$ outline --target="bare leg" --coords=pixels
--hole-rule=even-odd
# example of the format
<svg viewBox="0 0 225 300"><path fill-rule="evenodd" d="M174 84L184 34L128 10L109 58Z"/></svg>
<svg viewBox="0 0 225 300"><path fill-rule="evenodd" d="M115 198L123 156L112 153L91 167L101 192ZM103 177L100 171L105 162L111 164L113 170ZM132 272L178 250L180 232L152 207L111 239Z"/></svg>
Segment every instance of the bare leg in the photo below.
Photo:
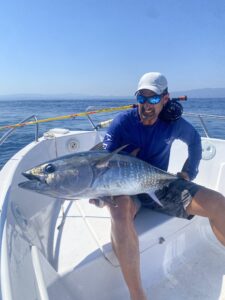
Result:
<svg viewBox="0 0 225 300"><path fill-rule="evenodd" d="M196 194L187 208L187 212L190 214L204 216L204 217L208 217L213 231L219 241L225 246L225 197L219 193L215 191L205 188L201 188Z"/></svg>
<svg viewBox="0 0 225 300"><path fill-rule="evenodd" d="M117 207L110 206L110 210L112 219L111 224L112 224L111 231L111 236L113 248L118 259L120 263L121 269L129 290L131 299L134 300L147 300L146 296L141 283L140 268L140 264L139 243L137 234L134 225L133 220L136 213L137 209L134 203L129 196L120 196L115 198L119 206Z"/></svg>

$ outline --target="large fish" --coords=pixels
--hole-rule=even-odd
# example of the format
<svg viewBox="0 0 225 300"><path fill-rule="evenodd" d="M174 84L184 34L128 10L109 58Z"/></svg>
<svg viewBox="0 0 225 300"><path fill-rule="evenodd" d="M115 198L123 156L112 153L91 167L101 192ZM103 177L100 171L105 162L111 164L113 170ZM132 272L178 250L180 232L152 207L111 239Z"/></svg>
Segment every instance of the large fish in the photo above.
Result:
<svg viewBox="0 0 225 300"><path fill-rule="evenodd" d="M160 204L154 194L155 190L175 180L177 177L159 169L133 156L121 154L117 154L123 147L111 153L103 150L82 152L69 155L49 161L22 173L29 181L22 182L18 185L22 188L57 198L72 200L87 198L93 198L105 200L111 196L124 195L135 195L141 193L148 193L154 200Z"/></svg>

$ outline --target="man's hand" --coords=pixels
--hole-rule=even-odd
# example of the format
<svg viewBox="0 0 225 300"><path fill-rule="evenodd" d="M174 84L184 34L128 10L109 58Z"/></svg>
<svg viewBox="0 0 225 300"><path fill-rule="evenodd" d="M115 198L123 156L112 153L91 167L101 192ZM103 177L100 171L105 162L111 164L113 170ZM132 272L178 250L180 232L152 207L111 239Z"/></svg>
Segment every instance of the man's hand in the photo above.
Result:
<svg viewBox="0 0 225 300"><path fill-rule="evenodd" d="M117 201L116 201L115 197L111 196L104 196L99 199L93 198L95 199L89 199L89 203L94 205L100 208L102 208L107 205L107 206L118 207Z"/></svg>
<svg viewBox="0 0 225 300"><path fill-rule="evenodd" d="M183 172L179 172L178 171L177 176L186 180L190 181L190 180L189 176L187 172L181 171Z"/></svg>
<svg viewBox="0 0 225 300"><path fill-rule="evenodd" d="M98 199L89 199L89 203L94 205L100 208L102 208L106 205L105 201Z"/></svg>

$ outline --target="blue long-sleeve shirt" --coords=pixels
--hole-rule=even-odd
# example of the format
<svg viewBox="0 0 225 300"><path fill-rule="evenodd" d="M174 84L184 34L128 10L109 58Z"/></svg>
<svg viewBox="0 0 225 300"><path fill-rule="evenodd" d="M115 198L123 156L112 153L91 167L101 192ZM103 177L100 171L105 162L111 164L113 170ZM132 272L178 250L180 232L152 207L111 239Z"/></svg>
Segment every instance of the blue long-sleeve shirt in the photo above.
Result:
<svg viewBox="0 0 225 300"><path fill-rule="evenodd" d="M143 125L140 119L137 108L135 108L121 113L115 117L108 130L105 136L103 143L104 148L109 151L112 151L124 145L128 145L123 151L130 153L136 149L140 149L137 155L137 157L163 170L167 170L168 168L170 152L172 143L175 139L179 139L186 143L188 147L188 163L186 163L183 171L187 172L191 180L195 178L198 172L198 168L201 157L201 140L199 135L195 128L192 125L182 118L174 122L170 123L159 119L152 125Z"/></svg>

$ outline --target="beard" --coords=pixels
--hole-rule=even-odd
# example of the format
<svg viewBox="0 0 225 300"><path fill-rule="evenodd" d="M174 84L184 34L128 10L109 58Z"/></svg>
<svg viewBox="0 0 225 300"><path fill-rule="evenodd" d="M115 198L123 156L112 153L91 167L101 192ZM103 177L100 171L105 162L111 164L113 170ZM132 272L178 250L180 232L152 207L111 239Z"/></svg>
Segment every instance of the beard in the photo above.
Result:
<svg viewBox="0 0 225 300"><path fill-rule="evenodd" d="M139 112L141 119L146 120L150 120L154 119L158 117L154 108L154 107L149 108L151 109L147 109L143 106L139 108Z"/></svg>
<svg viewBox="0 0 225 300"><path fill-rule="evenodd" d="M139 116L143 125L152 125L158 120L158 116L162 108L162 106L154 105L156 106L150 105L152 106L147 105L143 105L139 104L138 109Z"/></svg>

